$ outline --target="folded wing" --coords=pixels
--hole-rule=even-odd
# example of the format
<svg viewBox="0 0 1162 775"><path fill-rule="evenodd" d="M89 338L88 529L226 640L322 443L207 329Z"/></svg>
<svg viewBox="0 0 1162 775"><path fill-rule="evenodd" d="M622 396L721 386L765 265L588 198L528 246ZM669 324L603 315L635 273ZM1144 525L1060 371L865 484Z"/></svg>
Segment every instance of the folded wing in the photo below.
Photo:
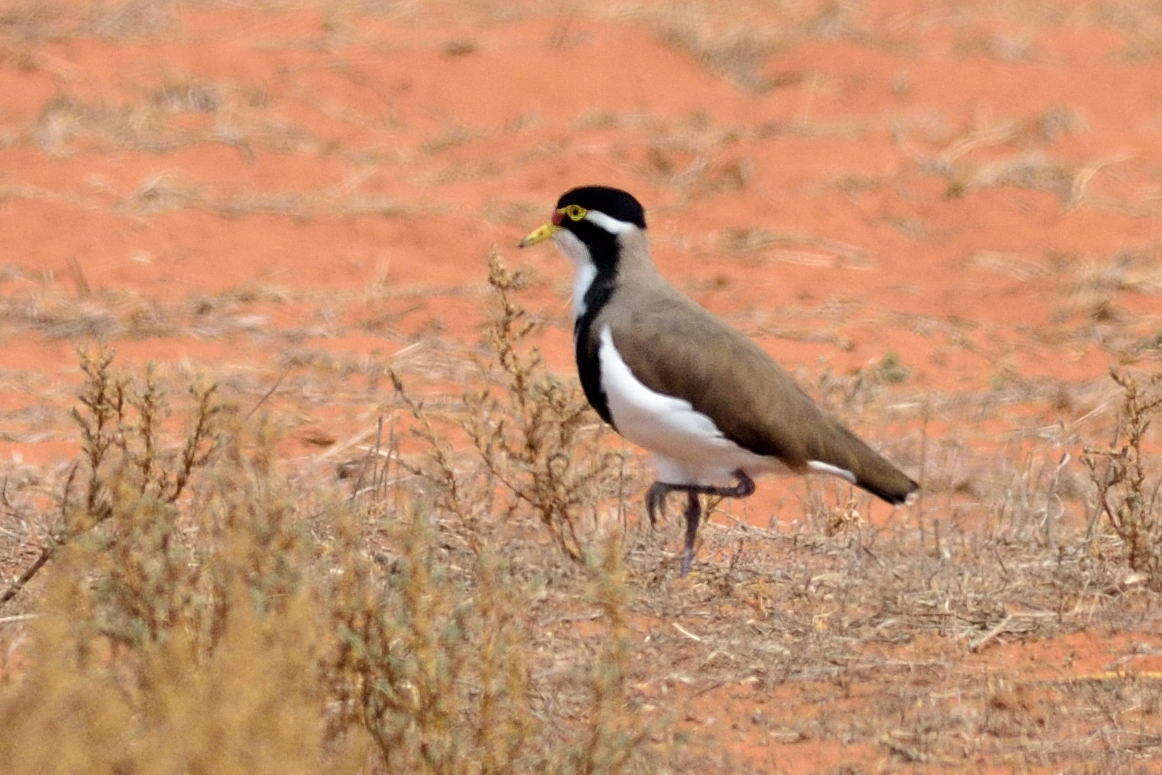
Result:
<svg viewBox="0 0 1162 775"><path fill-rule="evenodd" d="M918 485L821 408L798 385L790 375L747 337L725 325L700 307L674 291L648 304L614 310L603 323L610 325L615 346L635 376L654 391L688 400L696 410L711 418L726 437L753 453L776 457L795 470L807 470L813 461L850 473L855 484L889 502L900 503Z"/></svg>

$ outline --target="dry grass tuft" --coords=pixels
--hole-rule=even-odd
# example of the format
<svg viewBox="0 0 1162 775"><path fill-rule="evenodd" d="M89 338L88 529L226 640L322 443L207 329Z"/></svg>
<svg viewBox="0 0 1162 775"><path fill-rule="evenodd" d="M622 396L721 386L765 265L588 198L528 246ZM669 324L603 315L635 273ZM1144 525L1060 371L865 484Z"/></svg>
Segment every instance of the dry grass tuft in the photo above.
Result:
<svg viewBox="0 0 1162 775"><path fill-rule="evenodd" d="M1162 590L1162 516L1159 512L1158 497L1162 482L1149 463L1149 453L1143 453L1143 444L1148 428L1162 406L1162 375L1155 373L1143 382L1133 375L1111 370L1111 377L1122 390L1122 401L1112 440L1106 449L1086 448L1083 458L1096 493L1097 509L1124 544L1128 563L1133 570L1144 575L1151 585Z"/></svg>
<svg viewBox="0 0 1162 775"><path fill-rule="evenodd" d="M86 151L126 150L157 154L162 154L204 143L219 143L234 147L248 155L260 149L286 153L318 150L319 143L299 127L267 116L261 94L230 85L184 81L166 81L141 100L116 104L98 101L87 101L63 93L46 102L36 119L21 132L20 139L52 156L63 157Z"/></svg>
<svg viewBox="0 0 1162 775"><path fill-rule="evenodd" d="M485 331L497 364L488 375L499 390L484 389L466 396L468 433L487 472L515 498L531 507L561 549L573 560L585 558L588 528L582 524L582 512L588 508L596 517L596 505L624 464L619 455L601 450L598 441L602 432L576 385L567 384L545 369L539 353L527 344L536 327L512 296L522 284L521 275L510 272L496 252L489 259L489 282L496 294L497 313Z"/></svg>
<svg viewBox="0 0 1162 775"><path fill-rule="evenodd" d="M357 176L339 186L310 192L291 191L219 193L170 173L161 173L142 181L135 190L118 202L117 209L128 215L142 217L186 209L205 210L229 219L264 214L279 215L306 220L317 217L375 215L386 217L398 217L404 212L396 202L380 194L357 191L360 182Z"/></svg>
<svg viewBox="0 0 1162 775"><path fill-rule="evenodd" d="M0 604L11 600L62 547L109 523L108 549L117 553L126 546L116 540L118 535L135 529L132 516L148 510L159 525L171 521L176 505L197 470L206 467L221 439L221 417L225 407L217 400L215 384L194 386L190 390L194 403L191 427L183 442L175 448L162 444L161 430L166 420L167 401L151 369L137 381L113 369L113 353L104 350L96 354L81 354L81 367L86 379L72 416L80 430L82 461L71 469L58 499L56 524L34 561L0 596ZM79 494L72 486L80 475Z"/></svg>
<svg viewBox="0 0 1162 775"><path fill-rule="evenodd" d="M665 44L686 52L702 65L718 75L725 77L741 88L758 93L769 91L775 83L763 73L766 60L778 48L773 41L752 29L740 29L723 36L707 36L702 25L676 22L672 20L659 30L659 36Z"/></svg>
<svg viewBox="0 0 1162 775"><path fill-rule="evenodd" d="M1129 161L1132 157L1125 153L1115 153L1085 161L1063 160L1049 152L1050 146L1063 137L1088 131L1088 124L1081 112L1066 106L1052 106L1034 115L978 122L950 140L939 153L928 154L906 149L924 171L947 180L946 198L955 199L977 191L1000 187L1013 187L1049 193L1056 196L1064 209L1072 210L1087 204L1128 212L1149 213L1140 204L1095 194L1091 189L1095 177L1110 167Z"/></svg>
<svg viewBox="0 0 1162 775"><path fill-rule="evenodd" d="M34 610L30 668L0 682L0 759L10 773L199 771L272 773L334 771L461 773L646 771L652 745L629 688L628 589L619 541L591 549L575 519L586 485L580 463L563 465L563 450L583 438L577 395L548 376L536 355L525 352L526 316L510 296L518 281L494 258L491 277L501 304L491 335L510 394L475 396L480 442L478 471L461 472L434 447L437 473L417 478L373 471L369 488L350 498L318 478L294 482L276 464L275 439L264 416L228 410L212 385L193 389L188 430L176 439L168 434L171 403L150 369L137 379L116 369L109 352L81 359L85 380L76 412L83 454L58 499L59 522L39 559L3 596L7 603L47 569ZM588 571L571 595L599 621L598 644L588 655L574 649L563 672L555 654L540 650L539 609L551 561L520 548L519 525L477 510L479 525L455 518L462 503L489 503L479 473L486 470L517 500L495 513L511 517L518 501L531 506L556 539ZM435 433L424 408L406 398L423 436ZM497 426L516 406L527 413L512 431ZM399 458L388 441L385 464ZM408 462L404 468L423 473L426 464Z"/></svg>
<svg viewBox="0 0 1162 775"><path fill-rule="evenodd" d="M601 430L577 386L566 383L546 369L540 355L530 342L539 327L513 296L523 286L522 276L507 269L497 252L490 255L488 280L495 294L496 310L484 332L494 357L480 368L480 383L486 386L463 395L463 411L442 418L408 396L399 377L393 375L398 393L418 425L414 431L427 445L430 465L418 471L435 485L442 505L465 527L471 546L480 546L479 532L493 530L497 511L505 521L524 509L531 511L558 547L569 558L580 563L590 555L591 535L602 519L599 505L603 497L620 494L623 457L600 447ZM458 471L448 440L458 430L465 432L476 454L475 467ZM482 502L467 491L481 485L490 496ZM498 500L492 495L498 487L504 498Z"/></svg>
<svg viewBox="0 0 1162 775"><path fill-rule="evenodd" d="M858 4L841 2L778 4L761 4L761 16L745 6L728 18L717 4L694 1L687 1L654 8L640 8L636 12L655 32L664 44L688 54L703 67L749 92L762 94L797 81L798 74L767 73L767 60L777 52L786 50L804 41L841 39L865 41L867 36L862 27L863 10Z"/></svg>

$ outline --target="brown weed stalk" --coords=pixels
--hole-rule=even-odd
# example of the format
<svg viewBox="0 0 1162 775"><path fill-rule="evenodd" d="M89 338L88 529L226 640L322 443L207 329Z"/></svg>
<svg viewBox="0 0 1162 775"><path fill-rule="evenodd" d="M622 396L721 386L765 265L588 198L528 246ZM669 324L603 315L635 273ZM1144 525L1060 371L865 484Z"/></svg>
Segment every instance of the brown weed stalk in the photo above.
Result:
<svg viewBox="0 0 1162 775"><path fill-rule="evenodd" d="M469 496L471 475L456 468L447 433L454 428L465 431L477 456L485 489L497 486L512 499L502 513L491 515L505 519L523 506L530 509L558 547L569 558L580 563L587 555L587 534L581 523L583 511L596 509L603 490L616 475L620 461L616 453L602 451L589 408L578 388L549 373L538 350L530 343L539 327L514 297L522 284L521 274L509 270L495 251L489 258L489 280L497 307L484 332L494 355L489 362L479 364L484 387L465 393L463 413L454 418L436 418L407 393L399 376L391 374L397 393L416 423L413 432L428 447L428 466L410 469L432 483L439 504L455 515L469 536L487 528L479 519L481 503L492 504L490 494L481 499ZM478 549L480 538L470 538L469 543Z"/></svg>
<svg viewBox="0 0 1162 775"><path fill-rule="evenodd" d="M1162 406L1162 375L1154 374L1144 384L1132 375L1111 370L1111 377L1121 388L1122 400L1113 437L1108 447L1102 449L1086 448L1082 460L1087 468L1097 496L1097 507L1125 546L1127 562L1134 571L1145 574L1154 588L1162 588L1162 517L1158 510L1158 498L1162 480L1151 481L1150 469L1142 450L1143 440L1154 417Z"/></svg>
<svg viewBox="0 0 1162 775"><path fill-rule="evenodd" d="M71 469L58 501L59 526L50 532L32 564L0 595L0 605L12 599L40 570L62 546L115 517L126 496L149 502L162 509L172 511L173 505L184 493L195 471L206 466L221 440L220 414L224 409L216 394L216 385L191 386L190 393L195 403L191 427L177 451L166 448L159 437L166 414L166 400L152 368L139 380L132 380L113 368L114 354L106 349L96 354L82 353L80 364L84 379L77 405L70 413L80 429L81 461ZM80 494L72 491L78 471L86 472Z"/></svg>

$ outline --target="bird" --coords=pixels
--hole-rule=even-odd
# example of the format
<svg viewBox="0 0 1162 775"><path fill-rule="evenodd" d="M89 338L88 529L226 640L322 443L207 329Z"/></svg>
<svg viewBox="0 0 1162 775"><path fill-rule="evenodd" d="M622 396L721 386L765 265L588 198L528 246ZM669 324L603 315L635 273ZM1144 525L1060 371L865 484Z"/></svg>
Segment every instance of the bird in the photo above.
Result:
<svg viewBox="0 0 1162 775"><path fill-rule="evenodd" d="M919 485L813 401L788 372L755 343L683 294L661 274L651 258L644 208L630 193L613 187L586 184L561 194L549 221L518 242L521 249L549 241L574 264L572 311L575 360L583 393L598 415L622 436L652 454L656 478L646 492L645 507L652 526L665 514L667 497L674 492L686 493L686 532L679 575L684 576L692 569L701 515L700 494L744 499L756 491L754 477L764 474L817 472L839 477L893 505L907 502Z"/></svg>

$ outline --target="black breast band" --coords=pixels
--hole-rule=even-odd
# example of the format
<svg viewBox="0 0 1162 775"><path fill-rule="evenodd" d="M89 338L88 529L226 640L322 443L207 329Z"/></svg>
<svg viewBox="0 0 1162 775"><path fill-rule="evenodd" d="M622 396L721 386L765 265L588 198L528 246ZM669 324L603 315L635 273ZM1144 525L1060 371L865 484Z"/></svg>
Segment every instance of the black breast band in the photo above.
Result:
<svg viewBox="0 0 1162 775"><path fill-rule="evenodd" d="M585 312L575 320L574 329L575 355L581 384L587 399L603 420L616 428L613 422L606 395L601 385L599 350L600 346L600 331L593 331L593 324L597 316L609 300L615 287L615 276L611 273L598 273L583 297Z"/></svg>

